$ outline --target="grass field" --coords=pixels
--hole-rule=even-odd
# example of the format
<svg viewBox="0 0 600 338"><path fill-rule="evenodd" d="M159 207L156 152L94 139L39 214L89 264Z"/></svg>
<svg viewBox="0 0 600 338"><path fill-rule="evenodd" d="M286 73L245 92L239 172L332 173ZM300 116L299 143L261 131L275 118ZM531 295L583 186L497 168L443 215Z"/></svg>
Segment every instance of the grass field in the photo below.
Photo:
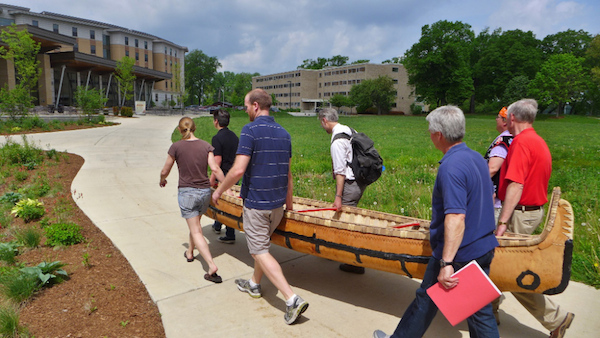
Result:
<svg viewBox="0 0 600 338"><path fill-rule="evenodd" d="M547 142L553 157L553 171L549 188L560 186L565 199L573 205L575 216L575 245L572 272L572 279L600 289L600 205L598 199L600 188L600 119L572 115L557 119L542 114L537 119L533 127ZM365 208L427 219L431 219L431 193L439 161L443 155L431 143L424 116L350 116L340 118L340 122L367 134L372 138L384 161L385 171L379 180L367 188L358 206ZM316 117L293 117L284 113L275 113L275 118L292 136L293 150L292 171L294 175L294 195L333 202L334 192L334 182L331 175L331 161L329 153L330 136L322 129ZM498 134L495 128L495 115L467 116L465 143L471 148L483 154L491 142ZM197 128L196 135L209 142L216 131L212 124L212 117L196 119ZM233 112L230 129L239 134L243 125L249 122L245 112ZM173 132L174 139L179 139L179 132Z"/></svg>

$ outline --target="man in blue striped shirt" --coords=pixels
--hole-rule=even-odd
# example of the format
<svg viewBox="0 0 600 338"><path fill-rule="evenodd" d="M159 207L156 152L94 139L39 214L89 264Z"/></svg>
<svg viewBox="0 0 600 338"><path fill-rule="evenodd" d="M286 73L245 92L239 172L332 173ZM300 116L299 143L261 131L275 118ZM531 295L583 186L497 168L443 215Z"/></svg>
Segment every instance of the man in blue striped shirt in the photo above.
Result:
<svg viewBox="0 0 600 338"><path fill-rule="evenodd" d="M283 317L287 324L292 324L308 308L308 303L294 293L286 279L278 262L269 252L270 237L281 221L284 211L284 203L287 210L292 210L293 183L291 171L291 136L285 129L275 122L269 111L272 101L270 95L261 89L254 89L245 96L245 106L250 122L241 129L236 159L226 178L213 193L213 201L216 205L220 196L243 176L241 195L244 202L243 213L243 223L250 254L255 259L254 273L249 280L239 279L235 281L239 290L255 298L261 297L260 282L264 274L276 286L286 299L286 312Z"/></svg>

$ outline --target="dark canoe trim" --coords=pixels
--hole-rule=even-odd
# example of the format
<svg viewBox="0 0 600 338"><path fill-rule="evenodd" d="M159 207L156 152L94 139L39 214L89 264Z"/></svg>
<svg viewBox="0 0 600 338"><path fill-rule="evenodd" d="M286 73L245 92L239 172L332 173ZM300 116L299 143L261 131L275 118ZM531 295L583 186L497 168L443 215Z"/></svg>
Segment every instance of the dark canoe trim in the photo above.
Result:
<svg viewBox="0 0 600 338"><path fill-rule="evenodd" d="M572 255L573 249L573 239L569 239L565 242L565 246L563 262L563 270L562 268L563 273L562 277L561 282L556 288L548 289L542 293L548 295L553 295L562 293L567 287L571 276Z"/></svg>
<svg viewBox="0 0 600 338"><path fill-rule="evenodd" d="M356 257L357 262L361 262L360 256L367 256L387 260L391 260L400 262L403 272L410 278L414 278L407 269L405 265L407 262L411 263L428 264L430 257L428 256L416 256L404 254L399 254L354 247L342 244L331 242L316 238L313 234L313 237L303 236L295 233L282 231L276 228L275 233L285 238L286 245L293 250L289 240L291 238L309 243L315 245L315 250L318 254L320 251L319 247L322 246L342 251L353 253Z"/></svg>
<svg viewBox="0 0 600 338"><path fill-rule="evenodd" d="M211 205L209 205L209 209L213 211L216 215L217 214L224 216L233 220L236 221L237 225L237 229L240 230L242 229L241 224L243 224L243 218L241 217L236 216L232 214L227 213Z"/></svg>

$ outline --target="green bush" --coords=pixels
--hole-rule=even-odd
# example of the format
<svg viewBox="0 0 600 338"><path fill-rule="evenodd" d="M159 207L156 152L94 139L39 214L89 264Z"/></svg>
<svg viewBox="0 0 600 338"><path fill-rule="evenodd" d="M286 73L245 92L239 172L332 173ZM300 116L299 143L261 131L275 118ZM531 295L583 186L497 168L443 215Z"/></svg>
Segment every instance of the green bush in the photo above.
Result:
<svg viewBox="0 0 600 338"><path fill-rule="evenodd" d="M128 117L132 117L133 115L133 108L129 107L122 107L121 110L121 116Z"/></svg>
<svg viewBox="0 0 600 338"><path fill-rule="evenodd" d="M418 115L422 113L423 108L422 106L417 104L414 101L410 106L411 113L414 115Z"/></svg>
<svg viewBox="0 0 600 338"><path fill-rule="evenodd" d="M39 128L43 129L48 127L48 124L43 120L38 117L40 116L36 116L32 117L28 117L23 119L20 124L21 124L21 128L25 130L30 130L35 128Z"/></svg>
<svg viewBox="0 0 600 338"><path fill-rule="evenodd" d="M17 181L22 182L26 180L29 176L29 173L22 167L16 172L15 172L14 176Z"/></svg>
<svg viewBox="0 0 600 338"><path fill-rule="evenodd" d="M19 191L27 197L34 199L42 197L47 195L51 188L48 178L43 175L38 174L32 181L31 183L25 186L21 189Z"/></svg>
<svg viewBox="0 0 600 338"><path fill-rule="evenodd" d="M4 145L0 149L0 165L9 164L15 164L38 163L42 163L43 159L43 151L37 148L30 144L26 136L24 134L23 139L23 145L17 143L11 139L8 139Z"/></svg>
<svg viewBox="0 0 600 338"><path fill-rule="evenodd" d="M52 224L44 228L47 240L45 244L52 246L66 246L80 243L85 239L81 232L81 227L74 223L68 222L63 223L58 223Z"/></svg>
<svg viewBox="0 0 600 338"><path fill-rule="evenodd" d="M33 199L28 198L20 201L16 203L11 212L11 213L16 215L17 217L21 217L27 223L33 220L41 218L45 213L44 206L43 208L43 203Z"/></svg>

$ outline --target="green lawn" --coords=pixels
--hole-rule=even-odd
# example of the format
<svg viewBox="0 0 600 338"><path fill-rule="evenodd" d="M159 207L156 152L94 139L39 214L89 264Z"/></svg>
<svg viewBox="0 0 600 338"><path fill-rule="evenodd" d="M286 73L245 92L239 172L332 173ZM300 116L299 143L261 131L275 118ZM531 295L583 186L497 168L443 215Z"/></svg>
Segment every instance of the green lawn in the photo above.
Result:
<svg viewBox="0 0 600 338"><path fill-rule="evenodd" d="M553 171L549 188L560 186L563 193L562 197L572 203L575 213L575 246L572 279L600 288L600 206L598 199L600 188L600 120L595 118L572 116L556 119L540 115L534 125L539 135L545 139L553 156ZM352 116L340 118L340 122L367 134L372 138L384 161L385 171L379 180L367 188L359 206L365 208L427 219L431 218L431 192L441 154L431 143L424 116ZM334 182L331 176L331 161L329 155L330 136L322 129L316 117L293 117L284 113L275 113L275 119L291 133L293 146L292 171L294 175L294 195L333 202ZM495 115L468 115L465 142L471 148L483 154L497 133L495 129ZM212 117L196 119L197 128L196 135L209 142L216 131L212 124ZM230 128L239 135L242 126L249 122L245 112L233 112ZM174 132L174 139L178 138L178 132Z"/></svg>

